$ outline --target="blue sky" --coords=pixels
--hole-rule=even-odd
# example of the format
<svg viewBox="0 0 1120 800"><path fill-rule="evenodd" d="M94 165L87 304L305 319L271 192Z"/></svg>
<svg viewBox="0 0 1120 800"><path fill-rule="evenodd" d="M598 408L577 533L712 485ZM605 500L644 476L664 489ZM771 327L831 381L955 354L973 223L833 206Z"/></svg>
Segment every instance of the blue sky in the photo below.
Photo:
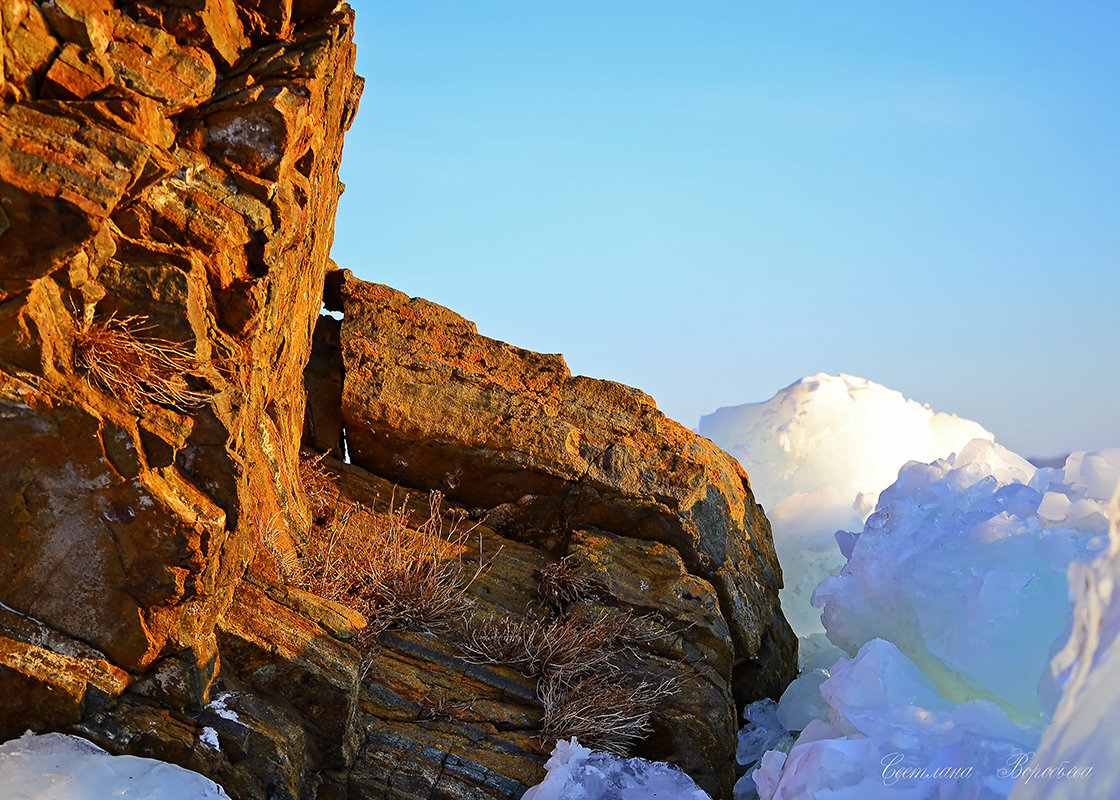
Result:
<svg viewBox="0 0 1120 800"><path fill-rule="evenodd" d="M806 374L846 372L877 381L933 407L977 420L1018 453L1036 455L1120 445L1117 301L1120 283L1120 4L1097 2L757 2L375 3L357 0L358 70L367 80L358 116L347 138L333 258L360 276L451 307L476 323L480 332L534 350L563 353L574 372L626 382L652 394L666 413L690 426L716 407L759 401Z"/></svg>

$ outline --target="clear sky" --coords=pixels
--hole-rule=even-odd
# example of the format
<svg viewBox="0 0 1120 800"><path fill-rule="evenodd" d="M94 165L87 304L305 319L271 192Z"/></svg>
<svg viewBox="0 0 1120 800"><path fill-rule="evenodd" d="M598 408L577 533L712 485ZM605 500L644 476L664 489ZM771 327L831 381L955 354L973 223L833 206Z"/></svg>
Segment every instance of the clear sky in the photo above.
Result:
<svg viewBox="0 0 1120 800"><path fill-rule="evenodd" d="M481 333L532 349L564 354L573 372L634 384L651 394L666 413L691 427L716 407L763 400L805 374L845 372L874 380L935 408L977 420L1015 451L1036 457L1120 443L1120 3L1079 1L681 2L351 2L357 10L358 70L367 81L357 119L347 138L333 258L360 276L448 306L476 322Z"/></svg>

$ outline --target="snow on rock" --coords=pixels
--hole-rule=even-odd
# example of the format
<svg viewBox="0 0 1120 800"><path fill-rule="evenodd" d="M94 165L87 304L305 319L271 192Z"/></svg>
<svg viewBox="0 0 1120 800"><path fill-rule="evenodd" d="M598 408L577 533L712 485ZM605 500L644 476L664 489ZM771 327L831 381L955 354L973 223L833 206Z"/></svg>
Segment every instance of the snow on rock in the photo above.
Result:
<svg viewBox="0 0 1120 800"><path fill-rule="evenodd" d="M207 726L202 728L199 737L200 742L212 750L219 751L220 747L217 731L211 727Z"/></svg>
<svg viewBox="0 0 1120 800"><path fill-rule="evenodd" d="M239 721L238 714L227 706L228 701L236 695L232 692L227 691L219 693L208 705L207 708L217 714L219 717L233 721Z"/></svg>
<svg viewBox="0 0 1120 800"><path fill-rule="evenodd" d="M542 782L524 793L522 800L651 800L712 800L686 774L673 765L636 758L629 759L582 747L574 737L569 741L558 741L546 766L548 773Z"/></svg>
<svg viewBox="0 0 1120 800"><path fill-rule="evenodd" d="M92 743L79 737L55 733L36 735L30 733L0 745L0 796L7 800L99 800L112 797L139 800L228 800L228 795L216 784L199 774L165 762L132 756L112 756Z"/></svg>
<svg viewBox="0 0 1120 800"><path fill-rule="evenodd" d="M879 384L858 377L819 374L800 379L765 402L720 409L700 420L699 431L736 457L750 476L753 491L770 518L786 585L782 595L784 613L800 637L823 630L818 615L810 606L810 594L821 579L836 572L844 562L832 538L836 529L858 530L874 506L879 493L896 479L900 466L912 460L928 462L958 451L974 438L993 440L994 436L976 422L937 412Z"/></svg>
<svg viewBox="0 0 1120 800"><path fill-rule="evenodd" d="M1057 682L1064 685L1061 699L1033 759L1022 766L1011 800L1071 800L1089 797L1120 798L1120 761L1116 757L1116 745L1120 737L1120 485L1116 483L1111 502L1110 546L1090 564L1073 563L1070 570L1070 588L1075 601L1072 632L1065 646L1054 658L1050 665ZM1106 483L1120 479L1114 468L1120 461L1117 451L1105 451L1104 457L1087 456L1067 462L1067 477L1075 463L1078 480L1090 496L1099 496Z"/></svg>
<svg viewBox="0 0 1120 800"><path fill-rule="evenodd" d="M921 668L945 697L957 702L980 698L992 700L1019 720L1039 719L1051 710L1058 693L1045 668L1055 642L1065 632L1070 610L1066 574L1071 561L1087 561L1105 545L1104 517L1097 513L1099 483L1084 478L1081 465L1092 462L1097 470L1110 470L1110 453L1072 456L1070 470L1039 469L993 442L974 440L957 455L928 464L908 463L895 483L881 494L877 509L859 534L836 534L848 562L840 575L823 580L812 599L821 608L829 639L850 654L875 637L890 640ZM1063 510L1043 501L1052 494L1064 498ZM1055 509L1045 516L1039 507Z"/></svg>

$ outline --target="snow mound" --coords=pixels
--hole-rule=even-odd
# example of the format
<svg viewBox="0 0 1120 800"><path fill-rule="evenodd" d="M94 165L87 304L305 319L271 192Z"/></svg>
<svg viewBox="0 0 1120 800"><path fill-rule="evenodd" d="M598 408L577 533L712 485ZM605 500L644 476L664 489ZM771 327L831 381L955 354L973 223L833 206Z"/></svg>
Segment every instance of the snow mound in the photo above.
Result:
<svg viewBox="0 0 1120 800"><path fill-rule="evenodd" d="M673 765L636 758L629 759L582 747L574 737L569 741L558 741L546 766L548 773L542 782L524 793L522 800L648 800L653 797L662 800L711 800L710 796L699 788L683 771Z"/></svg>
<svg viewBox="0 0 1120 800"><path fill-rule="evenodd" d="M216 784L199 774L174 765L152 759L130 756L113 756L87 740L74 736L54 733L37 736L29 732L23 736L0 745L0 795L6 800L99 800L112 797L152 800L228 800L228 795Z"/></svg>
<svg viewBox="0 0 1120 800"><path fill-rule="evenodd" d="M910 460L929 461L948 455L976 437L993 440L995 436L978 424L954 415L938 413L896 391L865 379L843 374L836 377L821 373L803 378L778 392L768 401L720 409L700 420L700 432L736 457L751 476L752 487L759 501L769 509L786 497L830 485L852 502L861 495L860 506L869 513L879 492L895 480L900 466Z"/></svg>
<svg viewBox="0 0 1120 800"><path fill-rule="evenodd" d="M822 579L837 572L844 562L832 537L836 530L859 530L874 507L880 492L896 480L900 467L910 461L930 462L959 451L974 438L993 440L993 435L979 424L950 414L937 413L893 390L856 376L816 374L799 380L764 402L720 409L700 419L699 432L736 457L748 473L755 496L765 508L772 527L786 587L781 594L785 615L800 637L823 631L819 617L809 604L812 591Z"/></svg>

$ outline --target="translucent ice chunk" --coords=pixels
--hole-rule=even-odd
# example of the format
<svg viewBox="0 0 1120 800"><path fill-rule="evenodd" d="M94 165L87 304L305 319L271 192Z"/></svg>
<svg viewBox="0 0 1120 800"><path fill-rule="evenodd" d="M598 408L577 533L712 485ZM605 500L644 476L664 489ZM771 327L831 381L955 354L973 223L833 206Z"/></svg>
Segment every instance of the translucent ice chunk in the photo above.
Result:
<svg viewBox="0 0 1120 800"><path fill-rule="evenodd" d="M610 754L583 748L574 737L569 741L558 741L546 766L548 772L544 780L524 793L522 800L648 800L655 797L659 800L711 800L710 796L699 788L685 773L674 765L637 758L627 759Z"/></svg>

